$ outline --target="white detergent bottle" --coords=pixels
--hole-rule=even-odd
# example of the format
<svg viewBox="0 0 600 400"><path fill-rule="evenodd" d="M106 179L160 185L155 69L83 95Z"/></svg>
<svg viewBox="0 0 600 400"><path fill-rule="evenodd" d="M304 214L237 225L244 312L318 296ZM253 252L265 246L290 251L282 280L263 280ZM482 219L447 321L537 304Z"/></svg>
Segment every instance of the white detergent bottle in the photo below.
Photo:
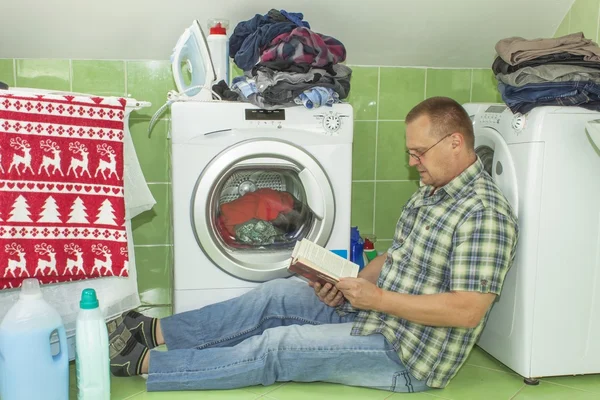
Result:
<svg viewBox="0 0 600 400"><path fill-rule="evenodd" d="M206 39L208 46L216 78L216 84L222 80L229 85L229 41L227 37L227 30L229 23L227 19L210 19L208 22L209 34Z"/></svg>
<svg viewBox="0 0 600 400"><path fill-rule="evenodd" d="M41 399L48 400L66 400L69 396L69 372L67 342L63 322L58 312L43 299L38 280L31 278L23 281L19 299L5 316L0 325L0 399L7 400ZM58 352L52 352L51 339L58 336Z"/></svg>
<svg viewBox="0 0 600 400"><path fill-rule="evenodd" d="M110 400L110 366L108 340L108 332L104 318L100 309L95 290L87 288L82 291L79 311L76 323L76 365L78 396L78 400Z"/></svg>

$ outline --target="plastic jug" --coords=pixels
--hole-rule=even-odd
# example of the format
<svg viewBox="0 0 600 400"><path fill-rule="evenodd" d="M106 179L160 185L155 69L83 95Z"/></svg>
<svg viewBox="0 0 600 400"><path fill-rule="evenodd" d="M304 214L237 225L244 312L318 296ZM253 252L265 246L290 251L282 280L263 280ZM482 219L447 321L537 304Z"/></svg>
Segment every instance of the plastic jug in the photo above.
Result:
<svg viewBox="0 0 600 400"><path fill-rule="evenodd" d="M6 400L42 399L47 400L66 400L69 396L69 372L67 342L63 323L59 313L43 299L38 280L29 278L23 281L19 299L5 316L0 326L0 399ZM58 335L59 349L57 353L53 354L51 346L51 337Z"/></svg>
<svg viewBox="0 0 600 400"><path fill-rule="evenodd" d="M110 400L110 368L108 338L108 334L105 320L100 309L95 290L87 288L82 291L79 311L76 323L76 363L78 400Z"/></svg>

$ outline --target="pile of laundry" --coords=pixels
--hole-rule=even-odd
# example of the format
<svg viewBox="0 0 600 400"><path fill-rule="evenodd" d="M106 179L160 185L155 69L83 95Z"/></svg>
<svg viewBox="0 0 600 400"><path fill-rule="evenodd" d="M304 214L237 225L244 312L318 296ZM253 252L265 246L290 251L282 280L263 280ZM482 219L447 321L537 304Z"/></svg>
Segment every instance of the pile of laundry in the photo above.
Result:
<svg viewBox="0 0 600 400"><path fill-rule="evenodd" d="M498 56L495 60L492 67L498 81L498 88L504 101L513 112L524 114L538 106L577 106L592 110L600 111L600 47L591 40L585 38L582 32L556 38L528 40L518 37L507 38L499 41L495 46Z"/></svg>
<svg viewBox="0 0 600 400"><path fill-rule="evenodd" d="M237 248L291 243L295 241L302 227L307 225L311 217L309 207L286 191L279 191L268 188L262 188L253 192L249 192L235 200L221 204L219 208L219 215L216 221L217 230L223 239L229 246Z"/></svg>
<svg viewBox="0 0 600 400"><path fill-rule="evenodd" d="M335 38L323 35L312 31L308 22L304 21L303 13L290 13L273 9L265 15L256 14L254 18L239 23L230 38L229 47L230 55L238 67L244 71L244 75L233 79L231 90L239 95L240 100L250 102L264 109L269 109L300 105L310 108L333 104L348 97L352 70L341 63L346 59L346 50L343 44Z"/></svg>

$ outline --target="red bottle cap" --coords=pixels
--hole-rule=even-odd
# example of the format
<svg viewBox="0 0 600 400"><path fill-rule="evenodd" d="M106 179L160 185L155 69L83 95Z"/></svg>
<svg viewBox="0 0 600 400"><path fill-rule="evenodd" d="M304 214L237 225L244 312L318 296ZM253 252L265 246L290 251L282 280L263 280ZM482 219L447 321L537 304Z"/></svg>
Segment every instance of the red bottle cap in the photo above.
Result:
<svg viewBox="0 0 600 400"><path fill-rule="evenodd" d="M222 27L223 26L219 23L212 27L210 27L210 34L222 35L226 35L226 28Z"/></svg>
<svg viewBox="0 0 600 400"><path fill-rule="evenodd" d="M364 239L364 244L363 249L366 250L370 250L374 249L374 244L368 239Z"/></svg>

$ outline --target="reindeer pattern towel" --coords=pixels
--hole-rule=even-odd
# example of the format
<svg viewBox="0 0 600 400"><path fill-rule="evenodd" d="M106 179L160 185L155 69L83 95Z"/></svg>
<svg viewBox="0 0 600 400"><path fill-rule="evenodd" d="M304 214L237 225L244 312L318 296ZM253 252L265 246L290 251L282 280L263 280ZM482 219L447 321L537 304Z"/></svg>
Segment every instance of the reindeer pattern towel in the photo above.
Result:
<svg viewBox="0 0 600 400"><path fill-rule="evenodd" d="M36 277L42 283L56 283L105 276L128 276L123 179L123 133L125 99L113 98L48 95L33 95L7 91L0 93L0 289L19 287L25 277Z"/></svg>

